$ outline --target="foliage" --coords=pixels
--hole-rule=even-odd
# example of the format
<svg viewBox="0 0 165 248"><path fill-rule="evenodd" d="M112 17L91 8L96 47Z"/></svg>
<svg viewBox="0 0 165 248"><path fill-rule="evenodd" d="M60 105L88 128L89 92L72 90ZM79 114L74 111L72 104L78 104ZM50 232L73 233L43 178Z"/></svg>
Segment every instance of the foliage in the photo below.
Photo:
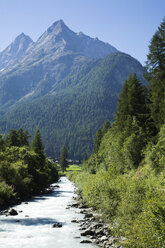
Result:
<svg viewBox="0 0 165 248"><path fill-rule="evenodd" d="M41 155L40 151L36 150L36 152L28 146L27 139L24 138L27 137L27 131L24 132L21 128L18 130L11 130L9 134L6 138L1 137L0 162L0 208L12 203L18 198L26 197L36 193L48 186L51 182L57 181L58 175L56 165L44 156L44 160L41 161ZM40 138L40 144L42 144L42 140ZM40 165L42 161L42 166Z"/></svg>
<svg viewBox="0 0 165 248"><path fill-rule="evenodd" d="M128 75L136 72L141 81L145 83L143 76L144 69L139 62L127 54L117 52L109 55L102 59L96 59L87 62L78 69L77 67L67 75L62 71L64 78L58 82L58 78L53 76L44 79L42 84L38 84L37 92L40 96L27 95L33 97L27 100L24 98L21 102L15 105L6 112L1 108L5 113L0 118L0 132L3 133L9 132L10 129L16 129L21 126L24 130L28 128L29 132L33 134L37 125L39 127L44 143L45 151L47 155L55 158L59 158L59 152L64 143L68 150L68 157L74 159L83 159L86 153L88 158L93 150L93 142L97 129L102 126L105 120L113 121L119 92L120 92L123 82L127 79ZM13 82L21 88L22 81L27 89L32 84L32 92L35 86L33 82L38 82L43 76L43 68L39 68L33 71L33 75L34 81L31 80L31 76L27 72L8 79L7 90L14 99L18 97L13 94L19 93L11 89ZM61 77L59 67L55 69ZM49 94L45 93L51 89Z"/></svg>
<svg viewBox="0 0 165 248"><path fill-rule="evenodd" d="M67 155L68 157L67 150L67 149L65 145L64 145L61 150L60 155L59 164L60 162L61 170L64 172L65 171L68 165L67 160Z"/></svg>
<svg viewBox="0 0 165 248"><path fill-rule="evenodd" d="M150 75L149 96L149 106L151 114L151 118L153 119L155 127L156 127L158 132L160 129L162 124L164 124L165 120L165 107L164 109L165 103L165 17L162 23L161 23L153 37L150 44L147 65L148 72Z"/></svg>
<svg viewBox="0 0 165 248"><path fill-rule="evenodd" d="M10 131L6 138L5 142L6 142L8 146L20 146L18 147L24 146L28 146L29 144L28 140L30 136L29 137L28 132L27 130L23 131L21 127L20 129L16 130L10 130Z"/></svg>
<svg viewBox="0 0 165 248"><path fill-rule="evenodd" d="M151 167L155 169L156 172L159 172L165 169L165 123L160 130L160 131L158 135L158 139L156 143L157 144L149 143L145 151L145 157L146 163L148 163Z"/></svg>
<svg viewBox="0 0 165 248"><path fill-rule="evenodd" d="M73 176L72 177L79 189L84 200L91 206L101 211L105 219L111 223L111 234L118 237L123 237L120 242L122 247L133 248L150 248L165 247L165 123L164 115L165 99L165 86L164 75L165 70L164 35L165 19L158 29L151 42L148 60L148 73L150 73L149 92L139 82L135 74L130 76L125 82L119 97L118 108L115 116L115 120L111 128L102 136L97 135L102 133L97 131L96 140L97 148L87 161L83 162L83 172Z"/></svg>
<svg viewBox="0 0 165 248"><path fill-rule="evenodd" d="M39 156L40 164L41 168L45 163L45 158L44 149L43 147L41 135L39 129L37 128L35 132L34 137L32 141L31 147L34 152Z"/></svg>
<svg viewBox="0 0 165 248"><path fill-rule="evenodd" d="M68 168L66 168L67 173L69 171L81 171L82 167L81 169L81 166L77 165L69 165Z"/></svg>

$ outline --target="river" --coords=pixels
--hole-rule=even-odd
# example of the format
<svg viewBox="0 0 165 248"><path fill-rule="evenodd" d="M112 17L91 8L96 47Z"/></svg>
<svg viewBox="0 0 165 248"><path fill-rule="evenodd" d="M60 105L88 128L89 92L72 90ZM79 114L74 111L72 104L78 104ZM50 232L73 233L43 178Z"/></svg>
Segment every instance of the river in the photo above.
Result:
<svg viewBox="0 0 165 248"><path fill-rule="evenodd" d="M60 187L55 189L51 194L39 196L34 197L28 204L24 202L21 204L13 207L20 213L16 216L10 216L0 215L0 248L80 248L96 248L96 246L91 244L81 244L80 241L84 239L80 235L79 227L77 223L72 223L71 220L76 218L81 219L83 218L83 215L79 213L79 210L74 208L66 209L67 205L73 201L72 198L74 195L74 186L66 177L62 177L58 183ZM57 222L61 222L63 226L60 228L52 228L52 225Z"/></svg>

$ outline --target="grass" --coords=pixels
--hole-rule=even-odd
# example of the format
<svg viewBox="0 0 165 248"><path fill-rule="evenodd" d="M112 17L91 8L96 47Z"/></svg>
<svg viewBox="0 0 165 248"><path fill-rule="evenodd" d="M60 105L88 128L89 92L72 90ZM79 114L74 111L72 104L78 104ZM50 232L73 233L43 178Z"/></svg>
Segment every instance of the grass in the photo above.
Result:
<svg viewBox="0 0 165 248"><path fill-rule="evenodd" d="M66 170L67 171L63 172L62 171L59 165L57 165L59 176L66 176L68 173L73 172L80 172L82 169L82 167L77 165L69 165Z"/></svg>
<svg viewBox="0 0 165 248"><path fill-rule="evenodd" d="M67 172L74 171L81 171L82 169L82 167L77 165L69 165L69 166L66 170Z"/></svg>

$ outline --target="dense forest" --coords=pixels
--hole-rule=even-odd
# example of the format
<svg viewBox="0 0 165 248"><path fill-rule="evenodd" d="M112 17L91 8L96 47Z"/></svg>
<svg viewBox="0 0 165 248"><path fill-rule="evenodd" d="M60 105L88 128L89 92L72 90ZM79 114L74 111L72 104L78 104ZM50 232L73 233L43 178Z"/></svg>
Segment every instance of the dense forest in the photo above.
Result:
<svg viewBox="0 0 165 248"><path fill-rule="evenodd" d="M136 248L152 248L165 247L165 18L153 36L150 43L146 66L146 78L148 82L148 87L141 84L136 74L130 75L123 85L122 91L119 96L118 105L114 121L111 126L107 120L102 129L97 130L94 146L93 153L88 160L84 161L83 166L83 172L76 175L72 175L72 179L76 182L84 200L91 206L102 211L104 218L111 223L111 233L120 237L124 237L121 242L123 247Z"/></svg>
<svg viewBox="0 0 165 248"><path fill-rule="evenodd" d="M29 135L27 130L23 131L21 128L17 130L11 130L8 135L4 136L0 135L0 209L9 205L15 203L19 202L20 200L41 192L44 189L51 183L57 181L58 177L58 173L56 168L56 164L46 157L44 151L41 137L39 129L37 128L31 144L29 146Z"/></svg>
<svg viewBox="0 0 165 248"><path fill-rule="evenodd" d="M68 151L68 157L74 159L83 159L84 156L89 156L92 152L93 142L97 129L103 124L106 119L113 120L115 110L116 112L117 99L123 83L130 73L136 72L141 81L145 84L145 81L143 76L144 70L141 64L129 55L119 52L115 52L102 59L94 59L94 61L87 62L78 70L72 71L62 80L52 87L52 91L47 95L26 101L19 102L7 110L3 116L0 117L0 133L6 133L13 129L17 129L21 127L24 129L28 129L30 133L34 133L36 125L38 126L42 135L46 154L56 158L59 156L59 151L63 144L66 144ZM27 79L23 77L20 79L21 85ZM44 86L50 84L51 80L56 80L52 79L45 82ZM15 94L15 87L10 94ZM43 91L41 85L39 85L41 88L37 90ZM6 88L11 88L10 83ZM36 74L37 75L42 73L37 71ZM15 83L15 78L11 80Z"/></svg>

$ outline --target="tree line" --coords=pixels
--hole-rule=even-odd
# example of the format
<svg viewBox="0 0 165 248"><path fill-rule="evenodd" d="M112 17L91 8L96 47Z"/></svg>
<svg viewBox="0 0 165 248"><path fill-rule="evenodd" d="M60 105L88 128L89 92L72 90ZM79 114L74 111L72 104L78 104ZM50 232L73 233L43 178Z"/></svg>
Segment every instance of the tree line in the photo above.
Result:
<svg viewBox="0 0 165 248"><path fill-rule="evenodd" d="M7 136L0 135L0 209L10 204L12 204L24 198L40 192L44 189L51 183L57 181L58 177L58 172L56 166L57 165L45 156L42 140L39 129L37 128L33 138L31 144L29 144L29 140L30 136L27 130L23 131L24 130L21 128L17 130L11 130Z"/></svg>

